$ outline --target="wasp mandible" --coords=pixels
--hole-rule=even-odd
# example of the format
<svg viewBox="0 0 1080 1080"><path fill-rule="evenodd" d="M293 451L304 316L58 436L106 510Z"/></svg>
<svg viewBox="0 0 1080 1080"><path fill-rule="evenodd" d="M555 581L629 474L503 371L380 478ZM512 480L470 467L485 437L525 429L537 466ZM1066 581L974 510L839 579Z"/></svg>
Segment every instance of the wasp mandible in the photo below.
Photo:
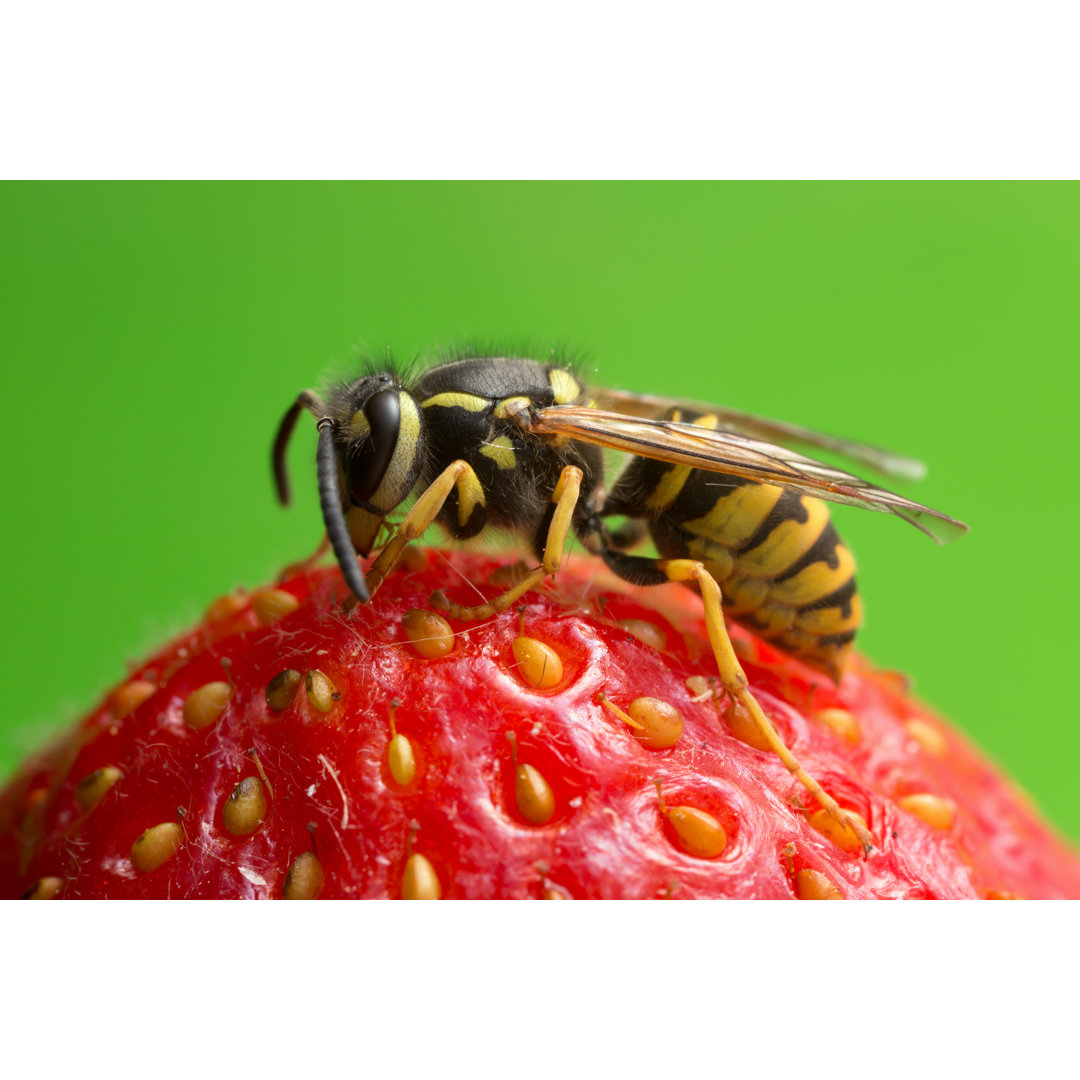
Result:
<svg viewBox="0 0 1080 1080"><path fill-rule="evenodd" d="M852 557L833 527L826 500L895 514L943 543L968 530L961 522L793 450L786 443L827 449L891 475L917 479L921 464L885 451L727 409L618 392L590 394L575 367L559 359L546 362L523 357L467 355L441 361L415 377L372 366L353 382L332 387L325 399L309 389L301 393L282 419L273 448L273 469L280 502L290 501L284 453L301 410L316 418L318 490L327 536L355 599L365 604L411 543L436 521L461 541L493 526L525 534L539 563L514 586L486 604L463 608L437 593L432 602L459 620L483 619L503 611L559 568L570 533L620 577L636 586L685 581L701 591L711 646L725 693L745 707L784 764L843 826L853 828L867 852L874 845L870 832L849 818L793 756L752 694L727 632L725 614L772 644L838 680L862 617ZM418 496L364 575L356 555L369 556L392 513L415 491ZM603 450L631 455L609 493L604 485ZM634 555L625 550L647 531L660 555ZM639 529L611 530L606 519L625 516Z"/></svg>

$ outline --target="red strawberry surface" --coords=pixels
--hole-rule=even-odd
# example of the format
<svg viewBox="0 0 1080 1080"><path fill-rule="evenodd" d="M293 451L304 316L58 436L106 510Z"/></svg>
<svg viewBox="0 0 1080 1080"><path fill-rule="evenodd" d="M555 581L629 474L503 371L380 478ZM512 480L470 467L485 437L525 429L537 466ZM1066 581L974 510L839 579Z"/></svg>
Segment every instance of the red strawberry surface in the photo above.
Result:
<svg viewBox="0 0 1080 1080"><path fill-rule="evenodd" d="M139 667L67 737L25 768L0 797L0 895L69 898L425 898L941 898L1080 897L1080 859L1042 823L1022 796L965 741L908 695L903 678L857 658L839 686L737 628L731 630L755 695L802 764L843 807L864 817L878 845L868 856L815 805L803 787L710 689L715 672L698 597L678 585L636 590L609 577L592 559L573 560L523 607L479 623L448 625L429 615L438 588L464 603L499 594L499 562L464 552L426 560L419 553L385 582L371 605L344 610L346 591L336 567L298 574L276 588L216 601L204 622Z"/></svg>

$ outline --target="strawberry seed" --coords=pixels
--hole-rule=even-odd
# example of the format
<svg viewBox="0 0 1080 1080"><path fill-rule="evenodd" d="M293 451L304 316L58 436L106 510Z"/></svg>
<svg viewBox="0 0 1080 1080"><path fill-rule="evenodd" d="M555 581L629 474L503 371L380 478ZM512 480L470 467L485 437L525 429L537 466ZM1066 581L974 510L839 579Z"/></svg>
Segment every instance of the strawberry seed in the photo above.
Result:
<svg viewBox="0 0 1080 1080"><path fill-rule="evenodd" d="M247 836L254 832L266 817L267 803L263 786L257 777L247 777L238 783L229 796L223 809L223 820L226 830L236 836Z"/></svg>
<svg viewBox="0 0 1080 1080"><path fill-rule="evenodd" d="M285 900L309 900L317 898L322 889L325 878L323 868L314 852L306 851L296 857L290 867L283 886L282 895Z"/></svg>
<svg viewBox="0 0 1080 1080"><path fill-rule="evenodd" d="M407 859L401 887L401 895L403 900L439 900L442 895L440 882L430 862L422 854L414 853Z"/></svg>
<svg viewBox="0 0 1080 1080"><path fill-rule="evenodd" d="M83 777L77 784L75 790L76 799L79 805L84 811L92 808L100 802L108 791L123 775L120 770L110 765L98 769Z"/></svg>
<svg viewBox="0 0 1080 1080"><path fill-rule="evenodd" d="M179 849L183 842L183 831L177 822L165 822L152 827L139 836L131 847L130 858L135 869L143 873L151 873L171 858Z"/></svg>
<svg viewBox="0 0 1080 1080"><path fill-rule="evenodd" d="M185 723L194 730L200 730L210 726L218 720L232 696L232 686L227 682L216 681L205 684L189 694L184 703L182 711Z"/></svg>

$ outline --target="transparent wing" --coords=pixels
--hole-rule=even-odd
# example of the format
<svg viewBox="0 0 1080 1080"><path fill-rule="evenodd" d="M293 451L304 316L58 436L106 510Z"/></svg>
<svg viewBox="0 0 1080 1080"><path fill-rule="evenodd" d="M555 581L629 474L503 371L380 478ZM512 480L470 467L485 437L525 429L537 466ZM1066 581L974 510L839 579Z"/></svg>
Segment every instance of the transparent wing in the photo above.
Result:
<svg viewBox="0 0 1080 1080"><path fill-rule="evenodd" d="M940 512L907 499L842 470L778 445L729 431L713 430L668 420L645 419L580 406L556 406L535 411L530 417L530 430L536 434L563 437L643 457L784 486L824 500L894 514L944 544L968 532L968 526Z"/></svg>
<svg viewBox="0 0 1080 1080"><path fill-rule="evenodd" d="M684 408L715 416L724 430L782 445L798 445L830 450L843 455L855 464L872 468L884 475L907 480L922 480L926 474L926 466L920 461L873 446L821 433L782 421L765 418L710 404L602 389L594 394L596 408L652 420L670 408Z"/></svg>

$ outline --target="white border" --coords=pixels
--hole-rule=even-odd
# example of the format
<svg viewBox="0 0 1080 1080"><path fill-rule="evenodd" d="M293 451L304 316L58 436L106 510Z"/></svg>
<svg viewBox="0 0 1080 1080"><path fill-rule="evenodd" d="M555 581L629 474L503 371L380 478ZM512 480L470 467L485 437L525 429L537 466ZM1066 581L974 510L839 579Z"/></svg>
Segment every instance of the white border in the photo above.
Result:
<svg viewBox="0 0 1080 1080"><path fill-rule="evenodd" d="M848 1076L1058 1076L1072 1058L1073 997L1067 989L1078 962L1075 903L682 903L675 901L618 903L264 904L173 902L0 905L7 933L8 1022L27 1058L46 1070L62 1044L63 1061L107 1062L110 1076L234 1075L233 1069L278 1075L391 1075L397 1080L441 1074L484 1078L576 1076L659 1077L703 1070L702 1074L820 1078Z"/></svg>
<svg viewBox="0 0 1080 1080"><path fill-rule="evenodd" d="M1080 155L1074 133L1076 5L1045 2L804 2L623 4L557 0L543 5L314 3L58 3L10 6L0 22L0 177L224 177L497 178L612 177L838 178L1077 177Z"/></svg>

